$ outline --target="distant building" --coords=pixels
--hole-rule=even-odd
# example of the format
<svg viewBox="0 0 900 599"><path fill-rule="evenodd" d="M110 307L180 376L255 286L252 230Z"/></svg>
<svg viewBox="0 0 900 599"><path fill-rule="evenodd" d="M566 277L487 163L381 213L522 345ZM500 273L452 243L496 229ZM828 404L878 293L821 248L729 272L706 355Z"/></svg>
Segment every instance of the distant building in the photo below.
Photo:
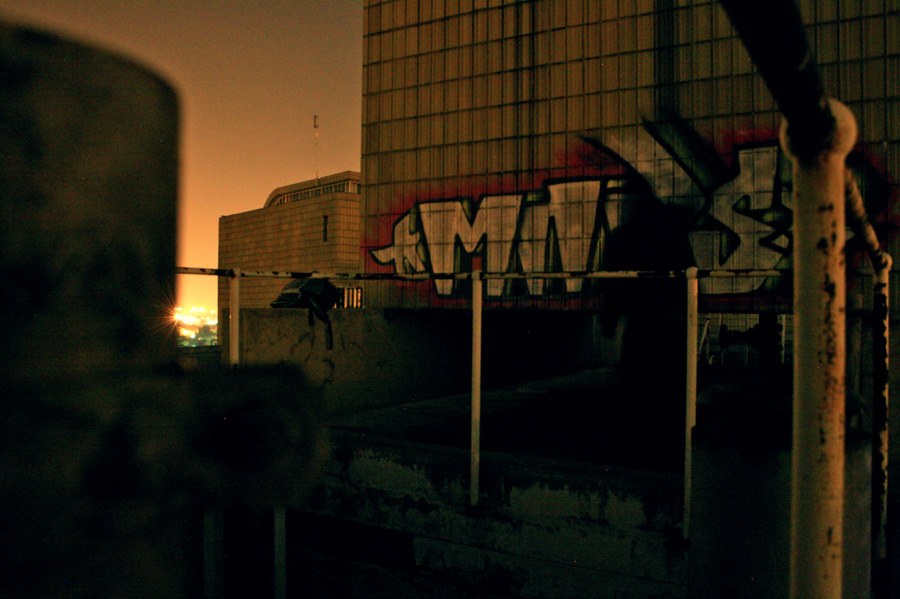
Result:
<svg viewBox="0 0 900 599"><path fill-rule="evenodd" d="M359 272L360 265L360 173L350 171L276 188L270 195L262 208L219 218L219 268L239 268L243 270L348 273ZM290 280L271 278L246 278L241 281L241 308L267 307ZM222 279L219 284L218 304L220 308L228 308L228 280Z"/></svg>

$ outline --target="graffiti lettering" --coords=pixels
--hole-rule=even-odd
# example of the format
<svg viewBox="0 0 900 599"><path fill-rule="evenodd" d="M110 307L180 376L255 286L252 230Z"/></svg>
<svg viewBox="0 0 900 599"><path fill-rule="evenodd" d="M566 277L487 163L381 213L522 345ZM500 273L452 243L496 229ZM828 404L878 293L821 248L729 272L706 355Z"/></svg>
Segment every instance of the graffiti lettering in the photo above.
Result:
<svg viewBox="0 0 900 599"><path fill-rule="evenodd" d="M792 247L789 163L775 141L737 147L730 166L692 130L681 123L676 126L647 125L634 143L587 141L587 150L582 150L582 165L595 165L596 176L546 180L539 189L515 193L416 202L393 226L391 244L370 251L376 262L404 273L454 273L470 271L473 257L481 257L483 271L495 273L581 271L602 270L604 244L608 235L633 217L643 198L675 205L691 214L691 228L686 233L697 266L702 269L763 269L789 267ZM761 283L750 279L724 280L704 279L701 291L708 294L753 292ZM501 280L488 280L486 291L489 298L510 295L512 286ZM528 279L527 295L540 297L548 292L544 280ZM437 280L437 295L448 296L454 291L454 280ZM582 290L582 280L572 279L565 282L567 293L576 293Z"/></svg>

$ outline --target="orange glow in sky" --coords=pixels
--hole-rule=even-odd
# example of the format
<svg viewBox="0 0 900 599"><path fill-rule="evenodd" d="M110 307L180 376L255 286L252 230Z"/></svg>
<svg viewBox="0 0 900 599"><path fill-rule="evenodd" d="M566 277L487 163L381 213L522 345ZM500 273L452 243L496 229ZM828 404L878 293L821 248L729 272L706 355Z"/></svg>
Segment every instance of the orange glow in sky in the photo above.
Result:
<svg viewBox="0 0 900 599"><path fill-rule="evenodd" d="M181 163L179 194L178 266L218 267L218 217L261 208L272 189L321 175L360 169L362 81L362 2L358 0L266 0L262 2L223 0L0 0L0 20L47 30L121 54L157 72L177 91L181 104ZM177 305L216 307L216 277L181 275L177 276ZM313 127L313 116L318 115L318 152Z"/></svg>

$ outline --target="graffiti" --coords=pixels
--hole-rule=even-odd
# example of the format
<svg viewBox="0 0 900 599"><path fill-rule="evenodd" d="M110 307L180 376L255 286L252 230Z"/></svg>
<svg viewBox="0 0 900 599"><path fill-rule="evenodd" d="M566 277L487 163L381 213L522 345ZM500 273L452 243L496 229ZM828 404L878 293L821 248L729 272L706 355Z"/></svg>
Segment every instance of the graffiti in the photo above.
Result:
<svg viewBox="0 0 900 599"><path fill-rule="evenodd" d="M371 250L374 261L402 273L456 273L469 271L477 258L483 271L495 273L589 271L604 269L604 249L612 232L636 217L642 209L654 203L677 208L687 214L685 232L696 266L702 269L756 269L789 268L792 250L791 167L776 141L733 146L728 162L688 125L674 118L662 123L647 123L632 143L584 138L574 153L592 175L571 179L547 179L536 189L513 193L419 201L394 222L390 244ZM759 279L704 279L701 290L705 294L748 294L761 287ZM485 288L488 298L514 294L510 281L489 279ZM517 291L537 298L549 292L544 280L528 279L526 287ZM435 280L437 295L446 297L454 293L454 280ZM565 291L572 294L582 291L583 279L565 280Z"/></svg>

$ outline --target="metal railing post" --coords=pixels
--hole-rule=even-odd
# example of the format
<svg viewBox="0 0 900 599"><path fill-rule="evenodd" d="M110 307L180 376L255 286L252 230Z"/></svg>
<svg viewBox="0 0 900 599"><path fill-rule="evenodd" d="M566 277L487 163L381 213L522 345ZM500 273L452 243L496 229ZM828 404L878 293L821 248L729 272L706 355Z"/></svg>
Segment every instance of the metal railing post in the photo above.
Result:
<svg viewBox="0 0 900 599"><path fill-rule="evenodd" d="M204 514L204 595L206 599L218 599L223 596L223 588L224 576L223 564L224 552L222 531L224 517L222 509L206 510ZM240 280L241 274L239 269L235 269L230 273L229 284L229 366L237 367L239 363L240 337Z"/></svg>
<svg viewBox="0 0 900 599"><path fill-rule="evenodd" d="M204 599L220 599L223 595L223 514L221 510L210 509L203 511L203 584L204 588L203 595Z"/></svg>
<svg viewBox="0 0 900 599"><path fill-rule="evenodd" d="M873 598L886 597L891 575L888 563L887 536L888 530L888 481L889 428L888 424L889 392L889 358L890 354L889 335L889 276L892 260L889 254L882 251L879 255L880 261L876 266L873 300L874 326L873 335L873 370L872 445L872 548Z"/></svg>
<svg viewBox="0 0 900 599"><path fill-rule="evenodd" d="M229 279L229 364L232 368L238 366L240 361L240 282L242 274L240 268L234 268Z"/></svg>
<svg viewBox="0 0 900 599"><path fill-rule="evenodd" d="M818 152L794 153L786 125L782 130L782 144L794 163L794 290L795 344L793 378L794 411L793 424L791 540L791 597L840 598L842 590L845 439L845 399L846 341L845 337L846 285L844 252L845 238L845 161L856 140L856 125L852 113L842 104L830 101L830 108L836 123L832 136Z"/></svg>
<svg viewBox="0 0 900 599"><path fill-rule="evenodd" d="M795 349L794 353L790 597L837 598L842 595L845 438L844 432L846 355L845 240L845 182L846 158L855 143L857 130L854 116L843 104L827 99L797 3L785 0L720 0L785 118L781 133L782 146L793 162L793 205Z"/></svg>
<svg viewBox="0 0 900 599"><path fill-rule="evenodd" d="M473 271L472 276L472 353L471 378L471 426L470 449L470 505L474 506L478 504L479 494L481 418L481 384L482 334L483 290L483 279L481 271Z"/></svg>
<svg viewBox="0 0 900 599"><path fill-rule="evenodd" d="M274 509L274 599L286 599L287 558L286 553L286 511L283 507Z"/></svg>
<svg viewBox="0 0 900 599"><path fill-rule="evenodd" d="M692 434L696 421L697 394L698 342L699 314L698 315L699 301L698 269L694 267L689 267L686 272L687 313L686 318L686 364L685 415L684 478L683 535L685 539L689 538L690 516L692 489Z"/></svg>
<svg viewBox="0 0 900 599"><path fill-rule="evenodd" d="M846 169L846 196L847 218L857 238L863 240L874 270L872 351L873 361L872 447L871 473L872 479L871 546L872 578L872 597L879 599L887 596L890 572L887 563L887 539L888 447L889 365L889 277L892 264L892 257L883 250L873 226L870 221L853 170Z"/></svg>

